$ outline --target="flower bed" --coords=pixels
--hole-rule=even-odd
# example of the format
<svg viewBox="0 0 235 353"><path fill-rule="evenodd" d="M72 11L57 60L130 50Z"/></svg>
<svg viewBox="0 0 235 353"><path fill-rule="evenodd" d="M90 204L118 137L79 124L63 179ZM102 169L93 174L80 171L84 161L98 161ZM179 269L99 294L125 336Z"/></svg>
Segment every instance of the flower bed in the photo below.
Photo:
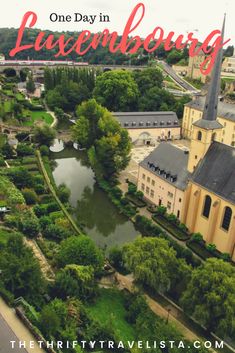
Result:
<svg viewBox="0 0 235 353"><path fill-rule="evenodd" d="M153 220L160 225L166 230L178 239L184 241L189 239L190 237L190 235L188 233L181 229L179 227L177 224L169 222L165 217L160 215L154 214L152 217Z"/></svg>
<svg viewBox="0 0 235 353"><path fill-rule="evenodd" d="M146 202L143 200L139 198L132 194L126 193L125 196L127 199L137 207L144 207L146 206Z"/></svg>

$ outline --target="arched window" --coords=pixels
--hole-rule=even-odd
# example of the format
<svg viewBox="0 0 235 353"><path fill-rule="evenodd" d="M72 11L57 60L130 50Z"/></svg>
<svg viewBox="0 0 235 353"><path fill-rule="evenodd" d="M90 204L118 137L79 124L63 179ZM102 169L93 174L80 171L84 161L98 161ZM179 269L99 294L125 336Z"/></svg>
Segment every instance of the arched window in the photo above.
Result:
<svg viewBox="0 0 235 353"><path fill-rule="evenodd" d="M206 195L204 203L203 213L202 213L204 217L209 218L210 211L211 205L211 201L212 201L210 196L208 195Z"/></svg>
<svg viewBox="0 0 235 353"><path fill-rule="evenodd" d="M202 132L200 131L198 131L197 138L200 142L202 138Z"/></svg>
<svg viewBox="0 0 235 353"><path fill-rule="evenodd" d="M231 208L226 206L224 211L223 222L222 220L222 225L221 225L224 230L228 231L229 229L232 216L232 212Z"/></svg>

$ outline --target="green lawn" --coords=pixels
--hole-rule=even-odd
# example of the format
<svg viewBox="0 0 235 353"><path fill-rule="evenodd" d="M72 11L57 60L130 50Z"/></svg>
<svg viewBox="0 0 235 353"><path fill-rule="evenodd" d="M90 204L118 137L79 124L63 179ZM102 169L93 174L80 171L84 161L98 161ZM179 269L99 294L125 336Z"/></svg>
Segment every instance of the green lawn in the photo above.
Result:
<svg viewBox="0 0 235 353"><path fill-rule="evenodd" d="M19 101L20 102L25 100L25 96L21 93L19 92L15 94L15 96L18 102Z"/></svg>
<svg viewBox="0 0 235 353"><path fill-rule="evenodd" d="M117 290L113 289L100 289L100 295L97 299L95 304L90 305L86 308L90 314L102 324L110 324L114 331L117 339L125 341L130 340L135 340L135 332L133 327L127 322L125 318L126 314L126 310L124 306L125 299L123 293Z"/></svg>
<svg viewBox="0 0 235 353"><path fill-rule="evenodd" d="M27 121L22 124L25 126L33 126L35 121L42 121L47 124L50 125L51 125L53 121L53 117L48 113L45 111L33 111L29 113L31 114L31 120Z"/></svg>

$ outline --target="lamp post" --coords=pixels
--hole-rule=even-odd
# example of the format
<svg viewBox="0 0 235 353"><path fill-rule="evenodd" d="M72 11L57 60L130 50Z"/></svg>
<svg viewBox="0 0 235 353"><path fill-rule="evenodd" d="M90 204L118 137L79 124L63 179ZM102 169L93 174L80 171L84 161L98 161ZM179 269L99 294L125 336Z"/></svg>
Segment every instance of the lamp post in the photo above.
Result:
<svg viewBox="0 0 235 353"><path fill-rule="evenodd" d="M169 318L171 310L169 307L167 310L167 315L166 324L168 324L169 320Z"/></svg>

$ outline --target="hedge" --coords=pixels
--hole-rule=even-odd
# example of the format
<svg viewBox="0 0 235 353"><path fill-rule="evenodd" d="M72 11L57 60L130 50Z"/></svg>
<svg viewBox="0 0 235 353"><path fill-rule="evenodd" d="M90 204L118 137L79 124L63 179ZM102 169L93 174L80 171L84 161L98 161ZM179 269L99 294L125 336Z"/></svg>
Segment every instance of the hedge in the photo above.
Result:
<svg viewBox="0 0 235 353"><path fill-rule="evenodd" d="M154 214L152 217L153 220L157 223L161 225L161 226L175 237L180 240L184 241L189 239L190 237L190 235L178 227L178 225L174 223L169 222L166 218L160 215L158 215Z"/></svg>

